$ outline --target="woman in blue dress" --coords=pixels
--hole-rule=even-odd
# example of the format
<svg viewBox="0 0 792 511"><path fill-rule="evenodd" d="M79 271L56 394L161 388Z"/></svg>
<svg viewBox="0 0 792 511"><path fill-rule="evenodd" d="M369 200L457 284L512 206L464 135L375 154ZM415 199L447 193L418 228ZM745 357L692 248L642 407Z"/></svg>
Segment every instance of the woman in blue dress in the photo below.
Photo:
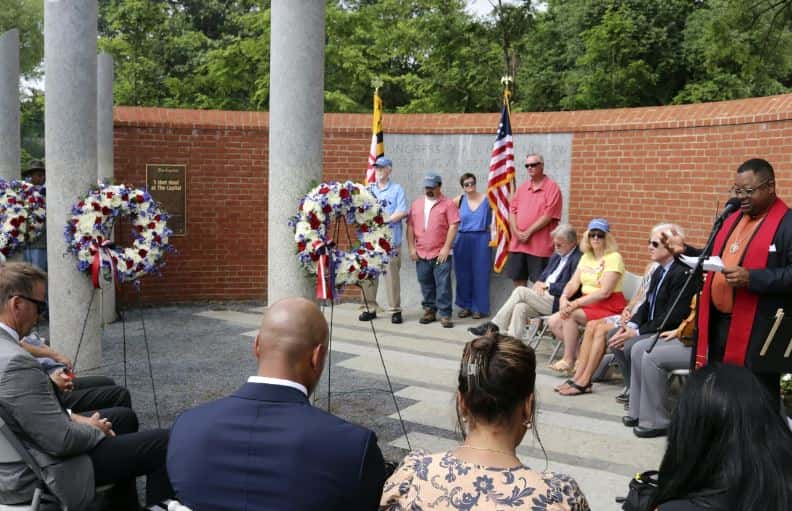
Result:
<svg viewBox="0 0 792 511"><path fill-rule="evenodd" d="M458 316L462 318L472 316L475 320L490 314L489 286L491 262L491 250L489 246L492 213L486 195L476 191L476 177L470 173L464 173L459 181L465 193L455 199L460 211L460 225L453 249L453 258L456 281L456 304L460 309Z"/></svg>

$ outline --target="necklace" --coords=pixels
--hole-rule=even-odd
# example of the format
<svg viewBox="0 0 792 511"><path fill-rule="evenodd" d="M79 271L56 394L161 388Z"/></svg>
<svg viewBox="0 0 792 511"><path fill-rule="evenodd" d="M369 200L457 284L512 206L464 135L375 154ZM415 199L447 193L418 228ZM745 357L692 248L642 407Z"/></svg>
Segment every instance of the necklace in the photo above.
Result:
<svg viewBox="0 0 792 511"><path fill-rule="evenodd" d="M761 222L763 217L760 218L748 220L740 226L739 232L734 232L734 239L729 248L729 252L732 254L736 254L739 250L743 241L751 237Z"/></svg>
<svg viewBox="0 0 792 511"><path fill-rule="evenodd" d="M464 444L459 446L461 448L468 448L473 450L491 452L497 453L505 455L512 457L517 458L516 454L513 452L509 452L501 450L488 448L478 447Z"/></svg>

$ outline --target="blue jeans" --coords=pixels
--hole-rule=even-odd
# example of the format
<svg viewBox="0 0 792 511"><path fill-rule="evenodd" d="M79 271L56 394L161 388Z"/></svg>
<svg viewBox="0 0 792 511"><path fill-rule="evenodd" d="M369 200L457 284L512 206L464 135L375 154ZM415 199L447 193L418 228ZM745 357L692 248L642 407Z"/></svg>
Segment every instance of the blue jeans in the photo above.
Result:
<svg viewBox="0 0 792 511"><path fill-rule="evenodd" d="M444 263L438 263L436 258L432 259L423 259L419 258L416 262L416 270L423 297L422 304L423 308L439 312L440 317L445 317L450 318L452 314L452 289L451 280L452 258L450 255Z"/></svg>
<svg viewBox="0 0 792 511"><path fill-rule="evenodd" d="M32 264L42 270L46 272L48 270L47 259L47 252L46 248L30 248L28 247L23 249L23 255L24 261L28 262Z"/></svg>

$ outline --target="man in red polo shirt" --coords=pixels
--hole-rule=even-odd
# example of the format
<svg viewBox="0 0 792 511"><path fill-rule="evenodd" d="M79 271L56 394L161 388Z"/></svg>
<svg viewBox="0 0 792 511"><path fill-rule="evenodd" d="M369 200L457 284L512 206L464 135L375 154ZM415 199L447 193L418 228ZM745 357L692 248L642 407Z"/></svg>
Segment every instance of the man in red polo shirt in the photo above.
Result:
<svg viewBox="0 0 792 511"><path fill-rule="evenodd" d="M452 298L451 271L452 265L451 248L457 232L460 220L458 208L451 199L444 196L441 191L441 177L436 172L428 172L424 178L425 196L413 201L407 220L407 236L410 255L411 259L416 262L416 269L423 299L424 314L419 321L422 325L436 321L438 313L443 327L448 328L454 326L451 320L452 310Z"/></svg>
<svg viewBox="0 0 792 511"><path fill-rule="evenodd" d="M551 232L557 225L561 217L563 204L560 188L555 181L544 175L543 158L538 154L528 154L526 158L525 167L530 179L519 187L511 197L509 221L511 233L509 248L509 256L506 266L506 273L514 282L515 286L525 286L528 281L536 282L554 250Z"/></svg>

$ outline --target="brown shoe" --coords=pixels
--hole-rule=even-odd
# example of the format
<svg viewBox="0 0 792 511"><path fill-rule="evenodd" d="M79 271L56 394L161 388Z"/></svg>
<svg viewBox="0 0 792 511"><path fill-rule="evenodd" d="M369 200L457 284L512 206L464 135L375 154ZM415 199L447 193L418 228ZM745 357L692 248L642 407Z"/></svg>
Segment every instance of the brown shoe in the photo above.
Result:
<svg viewBox="0 0 792 511"><path fill-rule="evenodd" d="M436 321L436 312L430 309L425 309L424 311L424 315L419 319L419 323L422 324L428 324L433 322Z"/></svg>
<svg viewBox="0 0 792 511"><path fill-rule="evenodd" d="M466 318L471 316L471 311L467 309L463 309L458 312L458 317L461 318Z"/></svg>
<svg viewBox="0 0 792 511"><path fill-rule="evenodd" d="M444 329L445 328L451 328L454 326L452 322L450 317L440 317L440 321Z"/></svg>

